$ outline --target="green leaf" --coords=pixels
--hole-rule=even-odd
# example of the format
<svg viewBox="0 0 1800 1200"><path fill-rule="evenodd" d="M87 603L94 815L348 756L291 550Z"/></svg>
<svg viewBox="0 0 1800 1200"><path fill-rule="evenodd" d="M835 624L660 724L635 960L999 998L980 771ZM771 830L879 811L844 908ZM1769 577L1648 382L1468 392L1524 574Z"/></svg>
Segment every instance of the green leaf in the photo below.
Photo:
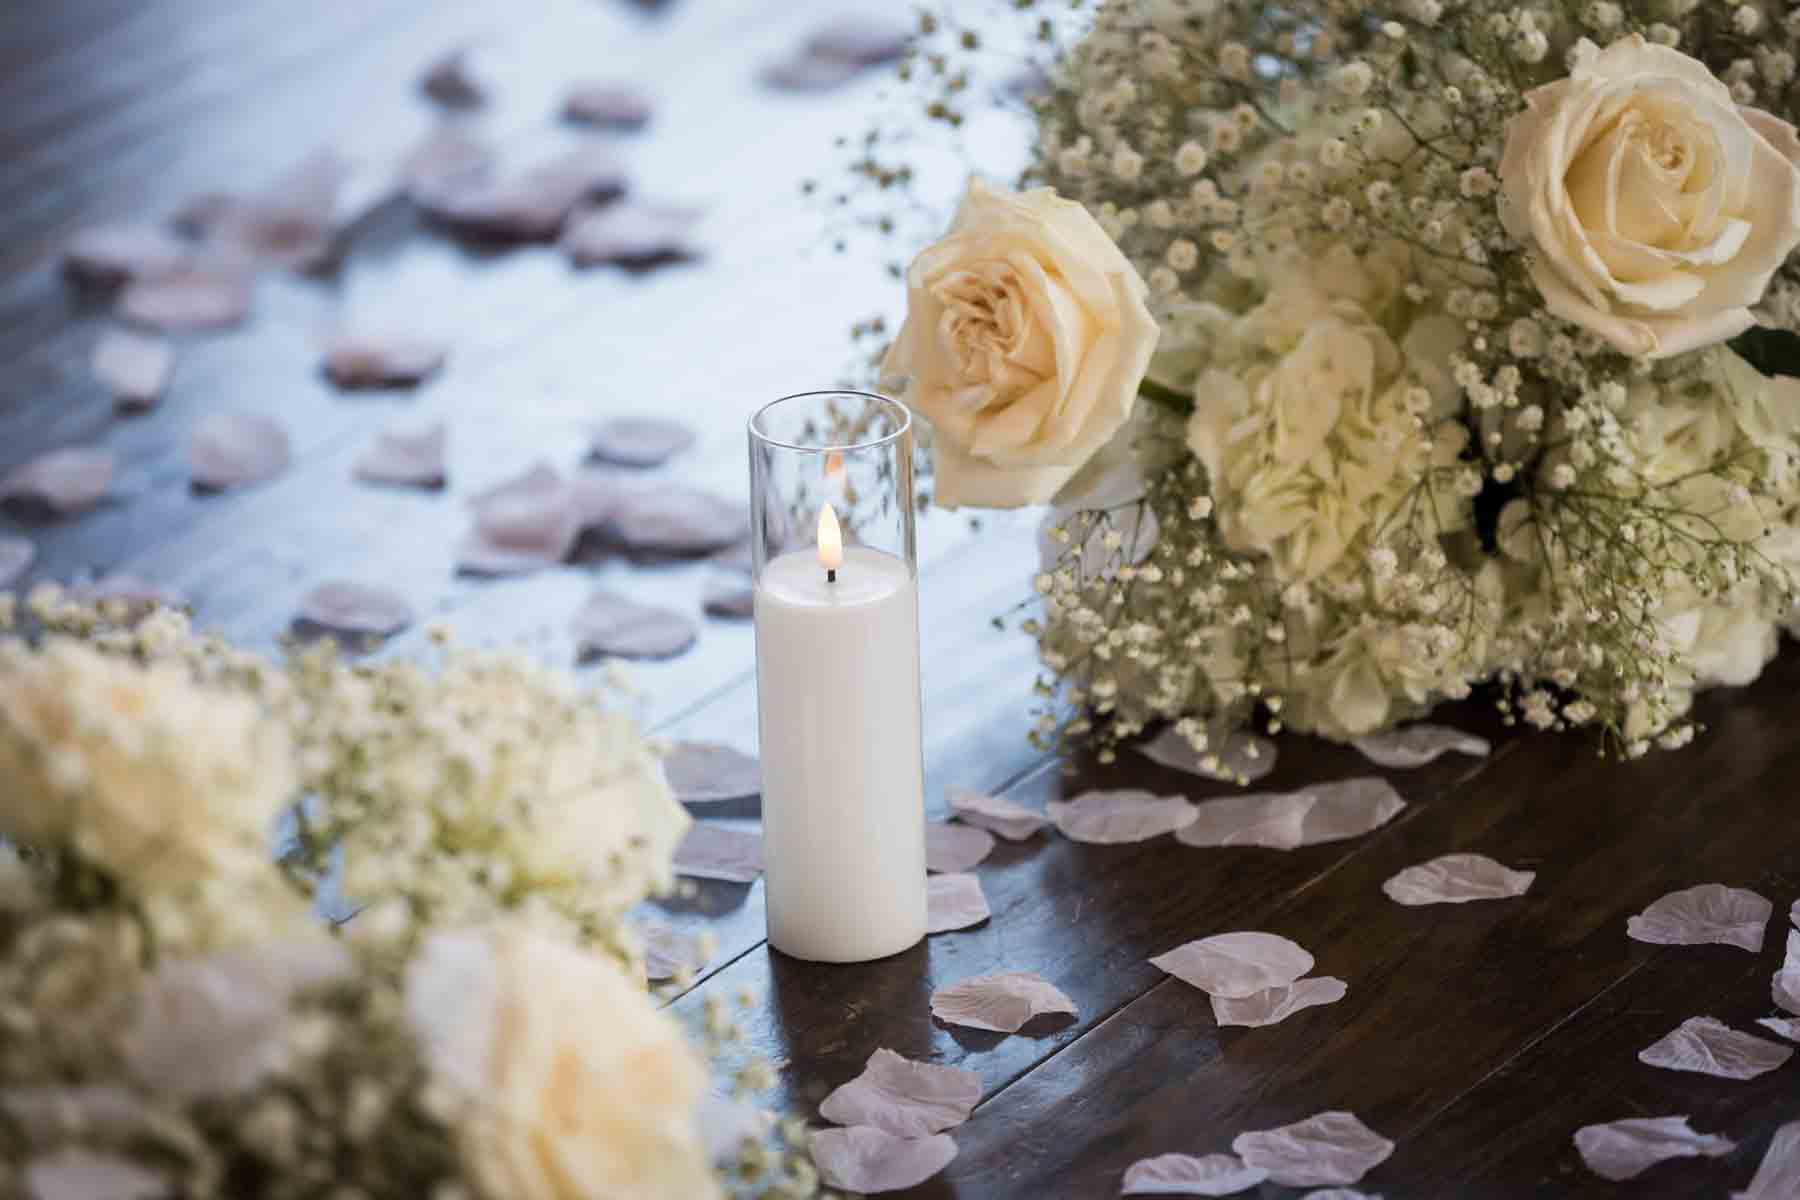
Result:
<svg viewBox="0 0 1800 1200"><path fill-rule="evenodd" d="M1771 377L1779 376L1800 377L1800 334L1788 330L1756 326L1728 341L1726 345L1762 374Z"/></svg>

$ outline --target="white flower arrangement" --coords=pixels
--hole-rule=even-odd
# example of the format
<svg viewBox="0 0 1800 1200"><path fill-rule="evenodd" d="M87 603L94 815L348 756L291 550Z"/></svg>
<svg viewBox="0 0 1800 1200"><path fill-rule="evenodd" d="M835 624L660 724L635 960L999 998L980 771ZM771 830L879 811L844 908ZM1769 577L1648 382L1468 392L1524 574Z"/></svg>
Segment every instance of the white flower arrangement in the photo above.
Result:
<svg viewBox="0 0 1800 1200"><path fill-rule="evenodd" d="M1800 537L1795 460L1800 422L1800 140L1792 125L1800 24L1777 6L1639 0L1570 6L1419 0L1366 4L1308 0L1275 8L1248 0L1077 0L1073 7L1021 0L1037 41L1036 146L1018 197L976 180L953 227L908 270L908 313L880 364L930 426L935 501L954 508L1054 504L1037 585L1045 741L1097 740L1101 756L1152 724L1171 721L1201 749L1223 730L1255 722L1348 740L1491 686L1507 719L1545 728L1592 728L1625 754L1685 744L1694 690L1754 680L1792 616ZM926 116L959 128L974 103L987 34L948 15L926 17L918 54L901 74L927 93ZM857 174L878 185L881 228L903 230L892 195L913 177L878 133L858 146Z"/></svg>
<svg viewBox="0 0 1800 1200"><path fill-rule="evenodd" d="M193 632L177 613L96 613L47 590L34 594L22 624L0 598L0 1021L0 1196L85 1200L95 1195L360 1200L696 1200L725 1195L811 1196L817 1182L809 1159L773 1130L769 1142L746 1142L734 1173L718 1167L703 1119L719 1028L689 1031L654 1003L624 913L672 884L670 857L687 824L648 745L611 697L577 692L555 675L512 659L444 650L436 671L401 661L352 666L327 645L272 663ZM342 851L346 892L365 909L336 928L311 913L333 855ZM295 850L278 864L270 840L278 813L306 798ZM753 1064L737 1077L740 1090L766 1086L768 1071Z"/></svg>

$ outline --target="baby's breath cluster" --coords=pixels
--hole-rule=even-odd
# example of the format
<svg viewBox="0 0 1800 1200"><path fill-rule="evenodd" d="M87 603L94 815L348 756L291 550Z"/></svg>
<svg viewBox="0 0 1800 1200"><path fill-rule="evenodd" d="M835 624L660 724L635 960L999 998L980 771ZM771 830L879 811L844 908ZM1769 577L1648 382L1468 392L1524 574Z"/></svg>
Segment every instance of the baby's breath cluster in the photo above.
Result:
<svg viewBox="0 0 1800 1200"><path fill-rule="evenodd" d="M1074 7L1020 0L1039 48L1032 159L1021 181L1080 203L1137 270L1160 332L1134 415L1095 461L1121 464L1103 491L1072 486L1056 496L1039 577L1045 744L1097 740L1103 750L1157 722L1174 721L1198 745L1248 721L1347 738L1387 727L1490 684L1507 719L1545 729L1592 728L1629 755L1687 742L1694 691L1756 678L1793 610L1800 384L1750 366L1732 339L1753 321L1799 329L1794 112L1800 17L1775 4L1682 0L1510 4L1457 0L1267 4L1243 0L1075 0ZM933 120L966 115L983 47L962 10L929 24L913 69ZM970 370L910 347L902 358L950 376L950 428L1021 428L1000 367ZM969 345L1006 351L949 297ZM912 307L942 287L915 267ZM877 171L893 187L908 180L891 164Z"/></svg>

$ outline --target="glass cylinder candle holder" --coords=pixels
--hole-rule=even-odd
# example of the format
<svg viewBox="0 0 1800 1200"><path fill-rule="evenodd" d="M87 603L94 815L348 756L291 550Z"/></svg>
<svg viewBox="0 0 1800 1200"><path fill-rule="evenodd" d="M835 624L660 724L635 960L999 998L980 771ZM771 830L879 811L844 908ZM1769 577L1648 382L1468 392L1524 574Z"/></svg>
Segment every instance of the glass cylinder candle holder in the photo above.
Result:
<svg viewBox="0 0 1800 1200"><path fill-rule="evenodd" d="M817 962L862 962L904 951L925 936L926 892L917 579L914 529L912 420L904 404L878 395L842 391L805 393L774 401L749 421L753 563L766 905L770 945L789 956Z"/></svg>

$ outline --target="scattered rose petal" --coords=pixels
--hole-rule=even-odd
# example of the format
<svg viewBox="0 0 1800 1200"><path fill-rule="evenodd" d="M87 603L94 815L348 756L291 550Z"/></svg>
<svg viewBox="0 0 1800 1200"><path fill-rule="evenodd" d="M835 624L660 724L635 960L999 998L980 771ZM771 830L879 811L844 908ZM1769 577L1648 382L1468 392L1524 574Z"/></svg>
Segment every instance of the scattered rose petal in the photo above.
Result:
<svg viewBox="0 0 1800 1200"><path fill-rule="evenodd" d="M754 613L754 590L747 578L733 574L715 574L707 580L703 601L704 612L712 616L731 619L750 619Z"/></svg>
<svg viewBox="0 0 1800 1200"><path fill-rule="evenodd" d="M564 233L562 246L576 267L590 267L609 263L639 269L698 258L700 252L688 235L702 215L698 209L677 205L627 201L604 206L573 221Z"/></svg>
<svg viewBox="0 0 1800 1200"><path fill-rule="evenodd" d="M1769 1017L1758 1020L1758 1024L1770 1030L1780 1036L1791 1041L1800 1042L1800 1017Z"/></svg>
<svg viewBox="0 0 1800 1200"><path fill-rule="evenodd" d="M761 834L703 822L691 827L674 853L674 868L678 875L740 883L752 883L763 871L762 843Z"/></svg>
<svg viewBox="0 0 1800 1200"><path fill-rule="evenodd" d="M1234 932L1191 941L1149 960L1151 964L1212 996L1241 1000L1270 989L1287 987L1313 969L1314 957L1291 939L1263 932Z"/></svg>
<svg viewBox="0 0 1800 1200"><path fill-rule="evenodd" d="M671 609L642 605L616 592L601 590L594 593L573 618L571 625L582 658L613 657L629 659L662 659L677 656L693 646L698 633L695 623L683 614Z"/></svg>
<svg viewBox="0 0 1800 1200"><path fill-rule="evenodd" d="M22 1172L25 1194L33 1200L160 1200L174 1193L169 1181L132 1161L71 1146L50 1155L29 1159Z"/></svg>
<svg viewBox="0 0 1800 1200"><path fill-rule="evenodd" d="M213 194L196 199L185 211L182 221L220 257L246 265L262 261L301 270L313 268L329 258L338 229L336 221L340 196L354 172L350 160L334 149L326 148L312 152L261 190L247 195Z"/></svg>
<svg viewBox="0 0 1800 1200"><path fill-rule="evenodd" d="M1375 1133L1349 1112L1329 1111L1290 1125L1271 1130L1240 1133L1231 1147L1249 1165L1267 1170L1270 1181L1286 1186L1302 1187L1354 1184L1393 1153L1394 1143Z"/></svg>
<svg viewBox="0 0 1800 1200"><path fill-rule="evenodd" d="M1302 978L1287 986L1272 988L1241 998L1212 996L1211 1003L1216 1023L1221 1026L1262 1027L1277 1024L1303 1009L1337 1002L1347 994L1347 985L1335 976Z"/></svg>
<svg viewBox="0 0 1800 1200"><path fill-rule="evenodd" d="M144 409L155 405L165 391L174 368L174 350L165 339L122 329L110 329L97 341L91 360L91 368L96 378L109 390L118 406L124 409Z"/></svg>
<svg viewBox="0 0 1800 1200"><path fill-rule="evenodd" d="M697 439L693 429L684 423L668 419L648 416L614 418L606 422L595 431L590 450L595 458L615 465L643 468L660 466L673 456L691 447Z"/></svg>
<svg viewBox="0 0 1800 1200"><path fill-rule="evenodd" d="M1737 1080L1749 1080L1781 1066L1793 1055L1795 1049L1732 1029L1711 1017L1694 1017L1685 1021L1676 1029L1639 1053L1638 1059L1647 1065Z"/></svg>
<svg viewBox="0 0 1800 1200"><path fill-rule="evenodd" d="M1315 802L1303 819L1302 845L1314 845L1360 836L1382 826L1407 807L1406 802L1387 780L1378 777L1361 777L1307 788Z"/></svg>
<svg viewBox="0 0 1800 1200"><path fill-rule="evenodd" d="M191 245L161 226L152 224L116 224L91 227L78 232L64 248L64 269L81 283L108 287L132 280L145 279L177 273L188 264L192 253Z"/></svg>
<svg viewBox="0 0 1800 1200"><path fill-rule="evenodd" d="M1800 931L1790 931L1787 939L1784 965L1775 974L1772 981L1772 996L1777 1006L1786 1012L1800 1015Z"/></svg>
<svg viewBox="0 0 1800 1200"><path fill-rule="evenodd" d="M764 85L777 90L796 92L817 92L840 87L859 76L863 69L857 64L842 60L823 58L803 53L792 53L764 64L757 76Z"/></svg>
<svg viewBox="0 0 1800 1200"><path fill-rule="evenodd" d="M660 982L697 971L709 961L713 939L709 935L688 933L659 922L649 922L638 926L637 931L644 948L646 976L650 982Z"/></svg>
<svg viewBox="0 0 1800 1200"><path fill-rule="evenodd" d="M301 621L329 630L362 636L385 637L398 632L413 622L414 612L403 596L389 589L350 581L337 580L319 584L301 600L298 617Z"/></svg>
<svg viewBox="0 0 1800 1200"><path fill-rule="evenodd" d="M625 178L615 158L601 146L588 144L512 176L495 176L480 170L415 179L411 191L415 204L430 217L468 235L513 240L547 240L556 237L575 208L585 201L610 199L625 191Z"/></svg>
<svg viewBox="0 0 1800 1200"><path fill-rule="evenodd" d="M433 128L407 156L401 168L401 174L409 194L428 194L491 174L495 156L490 148L455 124Z"/></svg>
<svg viewBox="0 0 1800 1200"><path fill-rule="evenodd" d="M1736 946L1754 953L1761 950L1773 905L1755 892L1712 883L1666 894L1628 921L1627 932L1632 939L1652 944L1671 945L1723 944Z"/></svg>
<svg viewBox="0 0 1800 1200"><path fill-rule="evenodd" d="M521 474L475 495L468 503L475 516L475 528L459 549L458 564L464 570L500 574L532 570L563 561L573 548L581 532L582 518L575 490L549 465L540 462Z"/></svg>
<svg viewBox="0 0 1800 1200"><path fill-rule="evenodd" d="M1012 841L1021 841L1031 837L1051 823L1045 814L1036 812L1008 799L992 796L952 785L948 790L949 805L955 819Z"/></svg>
<svg viewBox="0 0 1800 1200"><path fill-rule="evenodd" d="M446 481L447 424L439 421L417 430L392 430L381 432L355 463L353 471L356 478L365 482L439 489Z"/></svg>
<svg viewBox="0 0 1800 1200"><path fill-rule="evenodd" d="M703 491L671 485L631 493L621 498L606 527L615 539L631 552L650 554L688 555L705 554L733 545L746 534L749 519L744 507Z"/></svg>
<svg viewBox="0 0 1800 1200"><path fill-rule="evenodd" d="M937 990L931 996L931 1010L934 1017L949 1024L1002 1033L1014 1033L1034 1018L1048 1013L1075 1014L1079 1011L1072 1000L1043 977L1033 972L1009 971L970 978Z"/></svg>
<svg viewBox="0 0 1800 1200"><path fill-rule="evenodd" d="M975 1072L948 1066L913 1061L883 1047L871 1054L861 1075L835 1089L820 1105L820 1116L838 1125L873 1127L896 1137L918 1138L948 1130L966 1121L982 1095L981 1080Z"/></svg>
<svg viewBox="0 0 1800 1200"><path fill-rule="evenodd" d="M1424 766L1447 753L1457 753L1475 757L1485 757L1491 752L1491 745L1487 739L1442 725L1422 723L1353 739L1351 744L1367 758L1378 765L1394 769L1410 769Z"/></svg>
<svg viewBox="0 0 1800 1200"><path fill-rule="evenodd" d="M985 859L992 851L996 843L993 835L984 830L963 825L929 822L926 827L926 857L928 871L954 873L969 871Z"/></svg>
<svg viewBox="0 0 1800 1200"><path fill-rule="evenodd" d="M1119 844L1141 842L1173 832L1193 820L1196 810L1193 804L1179 797L1160 797L1145 791L1127 789L1115 791L1089 791L1068 802L1050 801L1046 806L1048 815L1063 835L1075 841L1099 844Z"/></svg>
<svg viewBox="0 0 1800 1200"><path fill-rule="evenodd" d="M711 555L710 561L721 569L735 572L748 576L754 571L752 547L748 541L742 541L726 548Z"/></svg>
<svg viewBox="0 0 1800 1200"><path fill-rule="evenodd" d="M958 1149L953 1139L944 1133L922 1138L900 1138L868 1125L815 1131L810 1136L810 1149L822 1181L829 1186L856 1193L873 1194L913 1188L941 1172L955 1157Z"/></svg>
<svg viewBox="0 0 1800 1200"><path fill-rule="evenodd" d="M109 450L87 447L69 447L44 453L16 468L0 482L0 500L16 499L41 505L56 514L69 515L92 509L106 494L116 469L116 456Z"/></svg>
<svg viewBox="0 0 1800 1200"><path fill-rule="evenodd" d="M608 471L584 471L573 476L570 483L574 496L574 503L583 529L596 529L608 525L631 490L623 481L620 473Z"/></svg>
<svg viewBox="0 0 1800 1200"><path fill-rule="evenodd" d="M563 107L563 116L570 121L601 128L623 131L640 129L648 122L652 114L651 103L641 92L621 84L590 81L574 84L566 95Z"/></svg>
<svg viewBox="0 0 1800 1200"><path fill-rule="evenodd" d="M36 548L34 543L26 537L11 535L0 535L0 590L9 589L25 574L36 557Z"/></svg>
<svg viewBox="0 0 1800 1200"><path fill-rule="evenodd" d="M119 298L118 311L122 317L135 323L170 332L195 332L229 328L240 324L249 314L251 303L251 282L244 273L233 268L191 266L171 273L139 279L129 284Z"/></svg>
<svg viewBox="0 0 1800 1200"><path fill-rule="evenodd" d="M460 45L447 52L427 67L418 84L425 94L442 105L453 108L472 108L486 104L489 88L474 59L474 48Z"/></svg>
<svg viewBox="0 0 1800 1200"><path fill-rule="evenodd" d="M1800 928L1800 901L1796 901L1792 906L1789 913L1790 923L1797 928Z"/></svg>
<svg viewBox="0 0 1800 1200"><path fill-rule="evenodd" d="M1196 819L1176 832L1177 840L1187 845L1201 847L1251 846L1279 849L1293 849L1305 843L1305 818L1318 801L1308 792L1282 793L1257 793L1223 797L1198 803Z"/></svg>
<svg viewBox="0 0 1800 1200"><path fill-rule="evenodd" d="M933 934L964 929L988 920L991 912L977 877L967 872L931 875L927 884L928 911L927 934Z"/></svg>
<svg viewBox="0 0 1800 1200"><path fill-rule="evenodd" d="M760 763L757 758L720 743L684 741L673 744L663 760L665 777L678 800L684 803L710 803L758 795L761 789Z"/></svg>
<svg viewBox="0 0 1800 1200"><path fill-rule="evenodd" d="M1634 1118L1585 1126L1574 1134L1574 1143L1588 1169L1605 1179L1617 1182L1634 1178L1650 1167L1666 1159L1694 1157L1719 1157L1735 1150L1735 1143L1721 1136L1699 1134L1689 1126L1687 1115L1652 1118Z"/></svg>
<svg viewBox="0 0 1800 1200"><path fill-rule="evenodd" d="M1490 858L1476 854L1449 854L1403 870L1383 883L1383 891L1398 904L1413 906L1510 898L1524 895L1535 878L1535 872L1514 870Z"/></svg>
<svg viewBox="0 0 1800 1200"><path fill-rule="evenodd" d="M911 24L864 15L846 15L821 25L809 36L804 45L804 52L815 57L872 66L898 61L907 53L913 30Z"/></svg>
<svg viewBox="0 0 1800 1200"><path fill-rule="evenodd" d="M1256 1186L1269 1178L1266 1171L1248 1166L1233 1154L1214 1154L1198 1157L1181 1154L1166 1154L1137 1161L1127 1168L1121 1187L1120 1195L1164 1195L1220 1197L1234 1195Z"/></svg>
<svg viewBox="0 0 1800 1200"><path fill-rule="evenodd" d="M418 337L344 333L334 337L326 349L324 370L336 385L345 389L415 386L439 370L448 355L448 346L440 341Z"/></svg>
<svg viewBox="0 0 1800 1200"><path fill-rule="evenodd" d="M1155 738L1137 747L1140 753L1163 766L1210 779L1248 784L1267 776L1275 767L1278 755L1276 745L1269 739L1237 730L1213 733L1208 737L1208 750L1198 751L1171 725Z"/></svg>
<svg viewBox="0 0 1800 1200"><path fill-rule="evenodd" d="M1734 1200L1787 1200L1800 1195L1800 1120L1779 1127L1748 1189L1735 1195Z"/></svg>
<svg viewBox="0 0 1800 1200"><path fill-rule="evenodd" d="M191 480L199 487L217 490L267 481L286 469L291 459L289 438L284 429L271 418L259 414L243 412L214 412L202 417L191 434L188 451Z"/></svg>
<svg viewBox="0 0 1800 1200"><path fill-rule="evenodd" d="M702 1147L710 1162L722 1167L735 1167L742 1157L746 1142L761 1140L771 1126L771 1117L755 1105L736 1098L710 1093L702 1097L697 1107L695 1121Z"/></svg>

